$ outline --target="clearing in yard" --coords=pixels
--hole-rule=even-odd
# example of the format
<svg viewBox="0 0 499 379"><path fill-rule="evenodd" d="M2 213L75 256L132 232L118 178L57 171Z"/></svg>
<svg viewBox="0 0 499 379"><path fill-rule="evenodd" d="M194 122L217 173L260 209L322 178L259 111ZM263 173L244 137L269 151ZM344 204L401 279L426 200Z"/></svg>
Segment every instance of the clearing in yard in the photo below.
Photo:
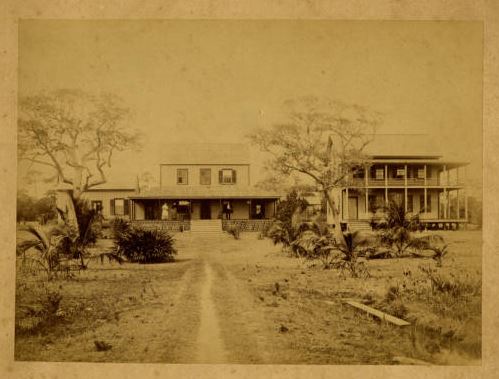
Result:
<svg viewBox="0 0 499 379"><path fill-rule="evenodd" d="M361 279L342 276L335 270L325 270L318 264L287 256L267 239L258 239L256 234L246 233L238 241L228 235L208 239L188 233L175 234L178 255L175 263L147 265L93 262L87 270L75 273L72 279L60 278L47 283L38 275L27 275L18 270L16 300L16 338L15 355L17 360L194 363L371 364L394 364L407 361L440 364L476 364L480 362L481 324L480 294L468 296L464 304L455 304L447 300L433 303L418 292L403 292L411 285L424 287L425 267L435 267L435 263L429 258L380 259L367 261L370 278ZM449 245L449 255L437 272L454 278L481 279L481 233L460 231L444 233ZM374 319L365 313L345 304L344 300L369 301L370 307L383 307L387 292L394 285L403 293L397 300L407 308L403 318L411 322L411 326L399 327ZM35 307L42 307L49 292L62 295L56 317L31 328L19 328ZM454 306L465 306L462 314L453 316ZM103 341L108 348L97 349Z"/></svg>

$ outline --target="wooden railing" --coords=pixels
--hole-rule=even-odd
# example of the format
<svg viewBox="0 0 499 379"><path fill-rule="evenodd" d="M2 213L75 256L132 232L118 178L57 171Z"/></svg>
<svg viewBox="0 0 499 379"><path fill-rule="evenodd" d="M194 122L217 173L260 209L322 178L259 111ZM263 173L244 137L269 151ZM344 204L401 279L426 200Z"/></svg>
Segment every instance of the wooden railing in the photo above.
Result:
<svg viewBox="0 0 499 379"><path fill-rule="evenodd" d="M384 187L386 184L390 187L397 186L404 187L406 182L404 178L388 178L385 182L385 179L377 179L369 178L367 182L369 187ZM449 184L444 180L442 181L437 178L426 178L426 186L462 186L465 184L461 181L453 180L449 180ZM366 183L365 179L356 178L350 180L346 182L348 186L353 187L365 187ZM407 187L416 186L425 186L425 180L417 178L407 178Z"/></svg>

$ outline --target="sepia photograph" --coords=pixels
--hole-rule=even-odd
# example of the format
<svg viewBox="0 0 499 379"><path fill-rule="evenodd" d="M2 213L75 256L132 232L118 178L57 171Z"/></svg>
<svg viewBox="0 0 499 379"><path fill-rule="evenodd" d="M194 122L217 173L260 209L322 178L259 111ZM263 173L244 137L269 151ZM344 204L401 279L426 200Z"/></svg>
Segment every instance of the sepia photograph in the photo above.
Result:
<svg viewBox="0 0 499 379"><path fill-rule="evenodd" d="M484 57L483 23L474 21L389 21L185 19L86 20L24 19L18 22L17 168L14 361L191 364L367 365L476 366L482 364L483 65Z"/></svg>

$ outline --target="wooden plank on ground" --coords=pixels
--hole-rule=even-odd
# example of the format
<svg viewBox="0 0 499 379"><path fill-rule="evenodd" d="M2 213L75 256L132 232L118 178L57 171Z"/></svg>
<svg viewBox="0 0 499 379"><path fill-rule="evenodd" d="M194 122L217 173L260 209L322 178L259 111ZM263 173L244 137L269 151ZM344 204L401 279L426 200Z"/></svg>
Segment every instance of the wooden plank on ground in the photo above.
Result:
<svg viewBox="0 0 499 379"><path fill-rule="evenodd" d="M411 324L406 321L393 316L373 308L358 302L354 301L346 301L346 303L358 309L360 309L382 320L387 321L394 324L398 326L407 326Z"/></svg>

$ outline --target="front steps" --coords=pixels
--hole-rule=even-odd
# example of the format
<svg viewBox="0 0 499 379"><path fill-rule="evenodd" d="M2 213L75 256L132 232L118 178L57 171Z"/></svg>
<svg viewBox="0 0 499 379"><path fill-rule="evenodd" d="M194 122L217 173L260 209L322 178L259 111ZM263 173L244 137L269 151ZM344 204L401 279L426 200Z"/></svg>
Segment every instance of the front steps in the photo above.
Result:
<svg viewBox="0 0 499 379"><path fill-rule="evenodd" d="M353 232L354 231L372 231L372 229L370 225L370 222L366 220L349 220L347 222L349 230Z"/></svg>
<svg viewBox="0 0 499 379"><path fill-rule="evenodd" d="M220 235L223 233L222 228L222 223L220 219L215 219L211 220L190 220L190 230L192 234L209 235Z"/></svg>

